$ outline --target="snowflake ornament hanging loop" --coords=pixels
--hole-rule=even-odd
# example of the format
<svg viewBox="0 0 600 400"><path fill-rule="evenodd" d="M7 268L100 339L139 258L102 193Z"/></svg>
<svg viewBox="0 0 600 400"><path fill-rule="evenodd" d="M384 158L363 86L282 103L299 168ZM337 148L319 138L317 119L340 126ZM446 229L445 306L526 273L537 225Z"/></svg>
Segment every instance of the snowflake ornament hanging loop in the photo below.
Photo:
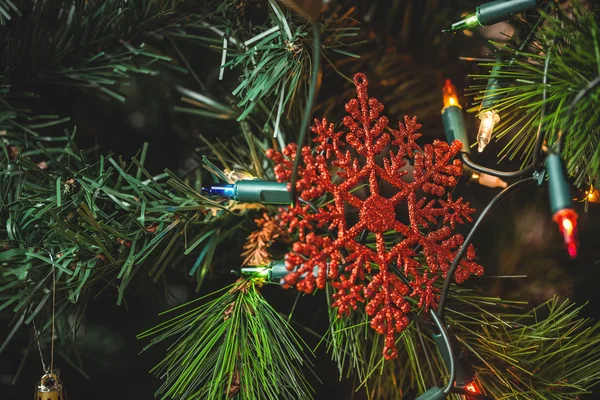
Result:
<svg viewBox="0 0 600 400"><path fill-rule="evenodd" d="M462 163L455 158L462 147L459 141L450 144L437 140L421 148L415 141L421 136L416 118L405 117L396 129L389 127L388 118L382 115L384 107L377 99L368 96L366 75L359 73L353 78L358 94L344 106L347 114L343 120L344 131L336 131L333 124L317 119L312 129L317 144L314 150L307 146L302 149L296 189L302 199L315 202L322 197L328 200L315 210L304 202L280 211L280 224L296 239L286 257L286 266L290 272L284 279L284 286L307 292L324 288L328 280L335 290L333 306L337 308L339 316L345 316L364 302L372 329L385 336L383 355L388 359L396 357L395 339L410 322L407 316L412 307L407 298L414 298L418 309L426 310L437 307L439 288L434 285L439 278L443 278L463 241L462 235L453 232L456 225L471 220L472 208L461 199L453 200L450 191L457 183L462 173ZM270 149L266 155L276 163L275 172L278 182L289 181L297 145L290 144L280 152ZM481 275L484 269L475 262L475 250L470 246L455 275L456 282L461 283L471 275ZM408 223L402 223L396 217L396 206L406 203L408 210ZM383 180L397 190L390 198L382 196L379 189ZM364 230L372 233L376 242L370 247L359 240ZM397 265L410 283L406 285L389 269L392 264ZM353 192L361 185L368 186L369 194L363 200ZM387 244L385 234L394 231L399 239ZM347 216L358 211L358 222L351 222ZM409 162L413 164L412 176L404 177L409 173L406 167Z"/></svg>

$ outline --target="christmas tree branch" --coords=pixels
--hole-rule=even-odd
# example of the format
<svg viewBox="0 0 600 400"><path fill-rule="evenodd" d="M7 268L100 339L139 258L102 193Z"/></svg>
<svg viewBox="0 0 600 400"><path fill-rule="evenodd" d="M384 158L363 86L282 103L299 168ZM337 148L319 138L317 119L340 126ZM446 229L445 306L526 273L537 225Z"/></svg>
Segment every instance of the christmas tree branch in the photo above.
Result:
<svg viewBox="0 0 600 400"><path fill-rule="evenodd" d="M138 338L154 337L145 350L161 342L175 340L169 348L166 357L151 371L165 381L156 394L162 399L173 398L181 399L214 398L265 399L270 400L312 398L312 390L302 373L302 369L308 362L308 349L302 340L282 316L269 305L258 290L262 284L260 280L246 280L240 279L236 283L194 301L202 301L201 305L180 314L139 335ZM188 306L190 302L169 312Z"/></svg>
<svg viewBox="0 0 600 400"><path fill-rule="evenodd" d="M577 306L567 300L552 299L533 309L523 312L525 303L486 297L464 288L453 287L452 300L448 309L447 321L453 329L476 371L476 378L487 394L494 398L553 399L569 399L586 393L600 381L600 364L597 360L600 352L600 324L579 316L583 306ZM381 337L368 327L368 319L360 312L354 312L350 318L339 318L334 310L330 315L331 327L323 338L334 361L338 362L339 376L354 377L356 390L363 388L371 398L387 398L412 391L419 394L446 375L446 369L433 342L430 329L414 321L403 333L396 343L400 355L397 360L385 361L380 352L382 344Z"/></svg>
<svg viewBox="0 0 600 400"><path fill-rule="evenodd" d="M528 399L570 399L579 395L590 393L589 389L600 381L600 324L579 316L583 307L574 305L571 301L554 298L522 315L506 317L494 314L494 319L483 316L484 325L476 327L469 327L456 321L457 331L464 347L470 351L476 359L475 366L478 378L488 393L494 397Z"/></svg>
<svg viewBox="0 0 600 400"><path fill-rule="evenodd" d="M227 238L227 232L242 221L248 207L217 203L204 197L168 170L159 177L152 176L144 167L146 148L128 163L114 157L103 157L92 162L86 153L78 149L69 133L62 142L52 142L52 147L13 136L4 137L7 144L2 155L5 168L0 175L2 198L0 214L7 223L0 228L4 237L0 259L3 267L0 279L1 308L12 306L15 313L27 310L35 303L47 301L47 290L52 266L57 270L57 290L64 292L70 302L76 302L83 291L96 282L116 287L120 304L129 286L145 272L157 281L168 266L176 264L189 254L196 257L188 272L200 285L208 272L218 244ZM42 306L32 308L39 312Z"/></svg>
<svg viewBox="0 0 600 400"><path fill-rule="evenodd" d="M560 130L570 131L565 143L564 154L569 172L575 179L575 184L580 187L598 186L597 180L600 173L600 153L598 145L597 112L598 95L591 93L579 102L574 113L568 113L569 106L577 94L599 75L600 60L598 50L598 18L595 10L583 5L580 0L574 0L567 9L554 8L551 13L542 13L543 22L535 33L534 40L527 49L517 51L508 46L497 45L506 56L503 62L481 64L486 67L500 67L494 74L498 77L499 87L487 88L485 84L475 84L469 89L477 94L475 105L470 111L479 111L479 100L491 99L485 110L494 110L503 116L497 127L497 140L508 138L508 142L500 154L505 157L522 159L524 165L531 159L536 135L540 122L542 131L549 146L556 144ZM488 80L491 74L472 75L475 80ZM546 74L545 69L546 55L550 56Z"/></svg>

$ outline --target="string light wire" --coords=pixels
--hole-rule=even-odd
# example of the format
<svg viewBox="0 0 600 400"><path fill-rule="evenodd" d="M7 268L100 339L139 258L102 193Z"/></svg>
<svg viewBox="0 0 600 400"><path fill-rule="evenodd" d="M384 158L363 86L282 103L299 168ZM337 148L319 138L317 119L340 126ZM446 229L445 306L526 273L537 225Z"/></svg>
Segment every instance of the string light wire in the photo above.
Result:
<svg viewBox="0 0 600 400"><path fill-rule="evenodd" d="M448 350L449 358L449 364L448 368L450 373L449 381L443 391L446 395L450 394L454 385L456 378L456 372L454 355L450 339L445 327L442 319L434 309L430 309L430 314L436 325L439 331Z"/></svg>
<svg viewBox="0 0 600 400"><path fill-rule="evenodd" d="M518 181L512 184L503 190L494 197L478 217L465 239L460 249L457 253L447 273L440 296L438 311L439 316L443 319L446 302L449 292L450 285L455 272L458 267L460 262L466 253L468 248L472 241L478 229L484 220L495 206L499 204L507 195L524 186L538 181L537 177L530 177Z"/></svg>
<svg viewBox="0 0 600 400"><path fill-rule="evenodd" d="M476 171L482 173L501 178L519 178L534 172L534 166L532 163L523 169L515 171L501 171L482 166L471 161L466 153L462 153L461 158L464 164Z"/></svg>
<svg viewBox="0 0 600 400"><path fill-rule="evenodd" d="M573 100L570 104L566 116L565 120L567 123L571 121L570 120L576 107L577 103L589 95L600 83L600 75L591 81L590 81L586 87L579 91ZM565 141L568 131L565 132L561 126L558 136L556 152L561 155L564 147ZM563 126L565 123L563 121Z"/></svg>

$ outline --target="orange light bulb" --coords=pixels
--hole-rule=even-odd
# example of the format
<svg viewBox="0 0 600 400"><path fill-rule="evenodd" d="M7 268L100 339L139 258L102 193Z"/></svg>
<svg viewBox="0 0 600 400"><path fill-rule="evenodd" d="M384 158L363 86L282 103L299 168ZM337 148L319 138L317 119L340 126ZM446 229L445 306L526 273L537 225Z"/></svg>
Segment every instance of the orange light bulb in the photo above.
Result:
<svg viewBox="0 0 600 400"><path fill-rule="evenodd" d="M574 198L572 199L575 201L591 203L600 203L600 189L595 189L592 185L589 189L580 194L581 195Z"/></svg>
<svg viewBox="0 0 600 400"><path fill-rule="evenodd" d="M577 219L578 217L577 213L572 209L564 209L556 212L553 219L558 225L561 234L570 257L574 259L577 255L578 246L576 236Z"/></svg>
<svg viewBox="0 0 600 400"><path fill-rule="evenodd" d="M588 202L592 202L595 203L600 201L600 192L599 190L595 190L593 186L592 185L588 191L586 191L586 198Z"/></svg>
<svg viewBox="0 0 600 400"><path fill-rule="evenodd" d="M443 96L443 102L444 108L454 106L462 108L459 103L457 94L456 89L449 79L446 79L445 84L442 90Z"/></svg>

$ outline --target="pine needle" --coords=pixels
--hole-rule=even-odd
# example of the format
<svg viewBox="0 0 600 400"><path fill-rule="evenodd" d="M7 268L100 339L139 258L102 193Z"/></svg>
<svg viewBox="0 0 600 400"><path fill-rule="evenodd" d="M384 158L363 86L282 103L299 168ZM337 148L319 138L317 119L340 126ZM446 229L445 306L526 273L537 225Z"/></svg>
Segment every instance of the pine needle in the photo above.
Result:
<svg viewBox="0 0 600 400"><path fill-rule="evenodd" d="M597 40L598 22L597 8L585 6L580 0L573 0L568 8L561 10L555 6L550 13L542 13L542 22L534 33L534 39L526 51L515 51L515 44L504 45L496 44L504 54L507 61L481 64L484 68L501 67L498 71L499 87L487 90L484 83L477 82L468 89L475 96L474 107L470 111L480 111L478 105L485 98L493 99L487 109L493 109L501 114L502 119L496 128L496 139L506 143L499 155L511 159L520 159L524 165L530 162L538 127L542 123L542 131L549 146L554 146L560 129L568 131L564 152L569 174L574 177L576 185L583 189L598 185L600 174L600 134L597 111L600 99L597 93L592 93L579 103L570 117L567 111L569 106L579 91L599 75L600 67L600 52ZM543 101L544 62L546 53L550 55L547 77L547 99ZM472 75L473 80L485 82L491 74ZM545 107L543 122L540 118Z"/></svg>
<svg viewBox="0 0 600 400"><path fill-rule="evenodd" d="M283 317L270 306L257 290L263 283L259 280L241 280L211 295L212 299L204 298L201 305L178 315L139 335L138 338L154 337L145 350L163 341L174 341L163 360L150 371L165 381L156 394L162 399L177 399L184 400L228 398L277 400L282 399L312 399L312 389L301 371L307 366L309 353L304 343Z"/></svg>

